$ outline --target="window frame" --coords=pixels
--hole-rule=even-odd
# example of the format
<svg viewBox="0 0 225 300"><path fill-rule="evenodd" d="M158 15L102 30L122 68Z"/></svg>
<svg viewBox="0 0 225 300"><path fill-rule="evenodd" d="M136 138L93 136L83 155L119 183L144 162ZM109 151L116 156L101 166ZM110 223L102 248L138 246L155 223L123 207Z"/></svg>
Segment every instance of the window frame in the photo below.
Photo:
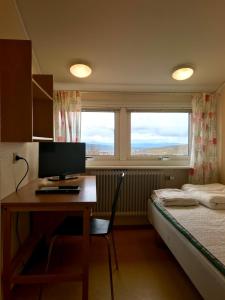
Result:
<svg viewBox="0 0 225 300"><path fill-rule="evenodd" d="M119 136L119 131L120 133L119 126L119 120L120 118L119 111L118 109L114 109L108 108L110 109L102 108L91 108L85 107L81 109L81 126L80 128L82 127L82 112L113 112L114 114L114 155L91 155L87 154L87 156L90 156L90 158L96 161L98 160L105 161L119 160ZM81 140L82 142L81 130L82 129L80 129L80 134Z"/></svg>
<svg viewBox="0 0 225 300"><path fill-rule="evenodd" d="M191 110L189 109L185 109L180 110L176 109L153 109L155 110L149 109L128 109L127 111L128 117L127 115L127 120L128 124L127 124L129 140L127 156L127 160L132 161L138 161L136 160L145 161L149 161L147 160L155 161L159 161L163 162L168 161L185 161L190 162L191 144L192 140L191 135ZM177 154L171 155L132 155L131 152L131 113L151 113L149 112L154 113L184 113L188 113L188 155L175 155Z"/></svg>
<svg viewBox="0 0 225 300"><path fill-rule="evenodd" d="M159 157L130 157L130 127L128 118L130 111L144 111L151 112L155 111L160 112L188 112L190 117L192 110L192 101L193 93L172 93L164 92L162 93L148 92L102 91L81 91L82 105L82 111L114 111L118 117L115 120L115 156L96 156L87 160L86 164L88 168L153 168L179 168L190 168L190 156L185 157L171 157L167 160L160 160ZM191 134L191 130L189 130L189 149L191 149L191 145L192 139ZM191 123L189 118L190 129L191 127Z"/></svg>

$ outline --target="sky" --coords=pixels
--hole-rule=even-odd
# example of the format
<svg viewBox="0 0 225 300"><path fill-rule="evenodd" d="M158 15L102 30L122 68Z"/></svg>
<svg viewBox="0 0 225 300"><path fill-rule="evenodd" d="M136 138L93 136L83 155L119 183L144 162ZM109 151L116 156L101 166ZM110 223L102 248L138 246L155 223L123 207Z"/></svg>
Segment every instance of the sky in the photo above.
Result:
<svg viewBox="0 0 225 300"><path fill-rule="evenodd" d="M82 141L85 141L89 143L96 143L113 144L114 142L114 126L115 128L114 112L82 112L81 127L82 125L81 133L81 137Z"/></svg>
<svg viewBox="0 0 225 300"><path fill-rule="evenodd" d="M134 142L138 143L143 142L147 142L151 141L151 143L164 142L169 143L188 144L188 113L147 113L132 113L131 118L131 137L132 143Z"/></svg>
<svg viewBox="0 0 225 300"><path fill-rule="evenodd" d="M167 143L188 144L188 113L148 113L150 112L142 113L137 113L133 112L131 115L131 137L132 143L163 143L163 142ZM95 143L112 144L114 141L114 131L115 121L113 112L82 112L82 141L85 141L89 143Z"/></svg>

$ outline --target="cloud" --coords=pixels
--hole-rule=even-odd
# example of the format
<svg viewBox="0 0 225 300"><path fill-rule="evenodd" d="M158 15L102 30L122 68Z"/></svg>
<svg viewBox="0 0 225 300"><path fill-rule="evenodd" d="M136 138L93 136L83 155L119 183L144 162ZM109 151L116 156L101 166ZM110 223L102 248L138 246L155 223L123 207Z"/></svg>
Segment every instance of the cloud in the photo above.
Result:
<svg viewBox="0 0 225 300"><path fill-rule="evenodd" d="M164 137L169 139L174 138L188 138L188 113L134 113L131 115L131 119L132 137L134 140L137 135L141 140L141 134L143 137L143 139L160 139L158 138L164 139Z"/></svg>
<svg viewBox="0 0 225 300"><path fill-rule="evenodd" d="M90 129L90 130L94 128L98 129L103 128L113 129L115 125L114 126L115 121L115 117L114 112L82 112L82 118L81 123L85 128Z"/></svg>
<svg viewBox="0 0 225 300"><path fill-rule="evenodd" d="M82 112L82 121L81 140L88 143L92 143L113 144L114 142L114 125L115 127L114 113L112 112Z"/></svg>
<svg viewBox="0 0 225 300"><path fill-rule="evenodd" d="M152 136L168 136L184 137L188 135L188 128L186 125L186 128L157 128L153 127L149 128L132 128L132 136L136 134L148 135L149 137Z"/></svg>
<svg viewBox="0 0 225 300"><path fill-rule="evenodd" d="M133 144L134 143L168 143L183 144L187 144L188 142L188 138L187 136L181 137L170 135L165 136L159 135L139 134L138 132L134 134L133 133L131 139Z"/></svg>
<svg viewBox="0 0 225 300"><path fill-rule="evenodd" d="M82 140L87 142L88 143L96 143L109 144L113 144L114 140L114 138L108 136L96 135L98 134L91 136L87 136L83 139Z"/></svg>

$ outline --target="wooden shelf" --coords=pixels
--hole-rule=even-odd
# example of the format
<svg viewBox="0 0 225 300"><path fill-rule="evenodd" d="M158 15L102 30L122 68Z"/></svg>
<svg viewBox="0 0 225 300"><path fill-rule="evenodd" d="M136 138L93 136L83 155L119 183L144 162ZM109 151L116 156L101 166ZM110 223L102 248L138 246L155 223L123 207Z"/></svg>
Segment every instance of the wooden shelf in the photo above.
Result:
<svg viewBox="0 0 225 300"><path fill-rule="evenodd" d="M41 137L33 136L32 139L32 141L36 142L39 141L53 141L53 138L49 137Z"/></svg>

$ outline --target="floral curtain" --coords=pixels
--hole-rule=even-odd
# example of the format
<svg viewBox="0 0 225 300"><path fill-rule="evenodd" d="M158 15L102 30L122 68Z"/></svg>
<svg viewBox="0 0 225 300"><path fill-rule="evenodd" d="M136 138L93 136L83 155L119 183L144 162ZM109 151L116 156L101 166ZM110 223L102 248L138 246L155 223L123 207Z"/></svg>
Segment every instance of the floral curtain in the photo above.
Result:
<svg viewBox="0 0 225 300"><path fill-rule="evenodd" d="M214 95L204 94L196 96L192 99L192 139L191 162L191 169L189 178L190 182L194 183L203 184L217 181L217 149L216 126L216 99Z"/></svg>
<svg viewBox="0 0 225 300"><path fill-rule="evenodd" d="M54 111L54 140L57 142L78 142L80 138L80 131L81 109L81 102L80 93L77 91L64 91L60 90L54 92L54 103L53 107Z"/></svg>

